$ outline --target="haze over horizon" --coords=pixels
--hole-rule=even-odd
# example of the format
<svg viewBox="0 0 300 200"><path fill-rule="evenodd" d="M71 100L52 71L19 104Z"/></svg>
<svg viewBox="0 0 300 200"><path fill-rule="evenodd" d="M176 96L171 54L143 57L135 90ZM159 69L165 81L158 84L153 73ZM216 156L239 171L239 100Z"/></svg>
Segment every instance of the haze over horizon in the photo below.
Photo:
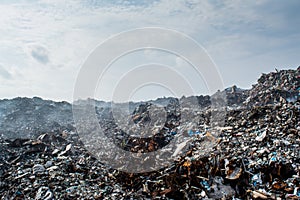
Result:
<svg viewBox="0 0 300 200"><path fill-rule="evenodd" d="M296 0L286 1L272 0L265 0L257 2L247 1L234 1L206 0L199 2L194 0L176 1L159 0L151 1L143 1L132 0L111 2L107 0L99 1L74 1L70 3L57 0L12 1L6 0L0 2L0 84L1 90L0 99L22 96L30 97L37 96L47 99L72 101L74 86L79 70L92 50L108 38L121 32L144 27L157 27L175 30L186 34L202 45L217 66L226 88L233 85L246 89L251 87L262 73L267 73L279 69L295 69L299 66L300 38L299 26L300 22L300 2ZM111 86L128 69L146 63L159 63L173 67L177 69L197 85L196 94L207 94L208 90L202 80L197 79L189 68L189 64L176 56L152 50L134 52L117 60L112 66L106 78L107 89L96 99L109 100L109 92L114 89ZM171 92L164 88L151 85L140 89L131 97L133 101L153 99L164 96L172 96ZM176 43L176 38L169 38L170 42ZM188 96L194 94L182 94Z"/></svg>

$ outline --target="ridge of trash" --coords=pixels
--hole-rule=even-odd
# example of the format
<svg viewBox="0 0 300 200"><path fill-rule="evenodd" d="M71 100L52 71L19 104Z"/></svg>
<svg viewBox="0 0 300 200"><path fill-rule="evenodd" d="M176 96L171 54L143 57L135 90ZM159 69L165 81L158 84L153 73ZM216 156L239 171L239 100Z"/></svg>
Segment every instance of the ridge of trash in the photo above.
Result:
<svg viewBox="0 0 300 200"><path fill-rule="evenodd" d="M175 98L162 98L145 102L129 102L129 107L133 123L144 126L150 123L149 111L159 105L165 109L167 114L162 130L148 129L154 136L145 141L130 137L118 129L112 118L111 103L91 99L78 101L73 103L80 105L90 104L95 105L100 125L106 127L107 135L114 139L115 144L128 151L135 152L150 152L165 146L170 140L180 134L184 134L191 139L187 144L182 154L179 154L173 164L156 171L136 174L123 172L112 168L98 160L85 148L75 128L72 112L72 104L65 102L54 102L36 97L32 98L17 98L10 100L0 100L0 199L73 199L77 198L86 199L278 199L300 199L300 85L300 66L295 70L281 70L262 75L250 90L243 90L234 86L226 89L218 94L225 94L227 103L224 126L218 127L219 135L215 138L214 128L209 125L213 110L210 96L183 97L179 100ZM185 111L184 107L180 108L181 103L194 111L196 103L199 109L185 116L191 117L181 123L181 118Z"/></svg>

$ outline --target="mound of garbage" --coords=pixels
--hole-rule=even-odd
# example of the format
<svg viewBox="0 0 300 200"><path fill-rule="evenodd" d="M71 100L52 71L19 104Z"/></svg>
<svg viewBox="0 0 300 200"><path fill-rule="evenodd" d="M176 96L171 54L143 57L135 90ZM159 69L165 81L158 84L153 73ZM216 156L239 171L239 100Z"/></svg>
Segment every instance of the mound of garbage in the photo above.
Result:
<svg viewBox="0 0 300 200"><path fill-rule="evenodd" d="M125 199L300 199L300 78L300 68L293 70L284 70L263 74L250 90L243 90L234 86L218 93L226 95L226 113L216 115L212 103L216 97L205 96L176 98L163 98L152 101L126 104L119 106L129 106L131 120L126 125L114 117L113 104L94 100L83 100L77 103L81 109L86 105L94 105L97 118L107 137L112 139L113 143L123 150L139 154L153 152L166 146L172 141L181 137L186 140L175 147L175 153L174 162L158 170L139 173L132 173L113 168L90 152L82 137L77 131L72 115L72 105L66 102L57 102L47 101L37 98L21 98L0 101L0 193L1 199ZM159 109L164 111L166 121L160 121ZM222 124L213 125L213 119L223 118ZM141 138L133 136L137 132L148 137ZM158 157L156 161L164 163L163 159ZM119 157L120 162L127 159ZM141 167L146 163L140 163Z"/></svg>

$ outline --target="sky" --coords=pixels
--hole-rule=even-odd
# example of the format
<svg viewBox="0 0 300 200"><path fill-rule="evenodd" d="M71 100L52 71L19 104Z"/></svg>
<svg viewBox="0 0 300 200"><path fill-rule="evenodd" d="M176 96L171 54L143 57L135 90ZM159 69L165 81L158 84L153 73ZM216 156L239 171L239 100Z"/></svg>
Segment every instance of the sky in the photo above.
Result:
<svg viewBox="0 0 300 200"><path fill-rule="evenodd" d="M151 1L141 0L112 1L108 0L63 1L59 0L1 0L0 5L0 99L18 97L16 96L29 97L37 96L47 99L72 101L77 78L83 66L91 53L98 46L109 39L123 32L146 27L155 27L176 31L191 38L201 45L216 66L225 87L236 85L242 88L250 88L261 74L273 71L277 69L296 69L300 64L299 60L300 46L300 2L296 0L283 1L279 0L264 0L256 1L244 0L155 0ZM196 77L191 68L191 64L174 54L154 49L145 49L135 51L119 58L112 64L103 78L97 82L101 91L95 90L94 98L110 101L117 86L131 70L143 65L152 66L147 68L150 74L156 73L157 66L169 66L190 82L194 90L192 94L188 91L181 91L176 95L207 94L213 92L208 90L204 77ZM142 100L173 95L172 88L158 84L138 84L130 94L129 100ZM163 79L169 79L179 86L180 82L175 81L176 75L171 77L164 74ZM178 42L176 38L167 38L167 43L174 44ZM137 34L137 39L131 42L139 42ZM185 46L187 52L190 46ZM131 80L136 78L131 75Z"/></svg>

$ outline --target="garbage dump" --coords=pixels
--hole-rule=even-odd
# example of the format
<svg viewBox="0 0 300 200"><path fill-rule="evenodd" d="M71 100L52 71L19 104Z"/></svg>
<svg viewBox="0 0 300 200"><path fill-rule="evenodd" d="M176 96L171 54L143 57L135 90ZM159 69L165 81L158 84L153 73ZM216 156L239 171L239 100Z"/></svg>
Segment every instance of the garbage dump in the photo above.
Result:
<svg viewBox="0 0 300 200"><path fill-rule="evenodd" d="M39 108L43 109L43 115L47 110L55 109L64 111L62 116L56 117L61 121L55 121L55 117L49 119L47 126L48 130L37 128L42 126L43 118L34 127L34 122L27 121L20 123L28 115L38 114L38 108L31 113L20 113L21 108L14 106L15 112L3 110L2 114L5 120L0 121L0 193L1 199L98 199L278 199L300 199L300 68L293 70L282 70L262 75L250 90L243 90L234 86L221 92L227 95L226 115L222 126L212 127L210 122L213 114L213 108L210 103L212 99L208 96L197 96L195 101L189 101L189 97L184 97L180 100L173 98L158 99L158 101L140 102L131 109L132 125L130 131L141 131L136 127L152 127L151 117L159 120L159 116L151 115L150 110L161 109L154 105L159 103L166 112L166 121L160 122L161 128L143 129L148 137L143 138L133 137L122 130L114 119L111 107L103 103L98 103L95 109L100 126L105 127L105 133L116 145L125 150L138 153L153 152L167 145L179 135L184 135L186 139L185 143L177 148L172 154L175 158L172 164L157 170L141 173L131 173L116 169L96 158L87 148L76 130L73 120L68 117L72 114L69 103L54 104L50 101L44 101L40 99L17 99L19 107L24 100L27 105L38 105L33 102L38 100ZM14 114L25 115L11 123L18 124L16 137L11 136L14 132L9 122ZM23 129L30 133L26 127L31 127L33 133L28 137L20 137ZM15 100L0 100L0 108L12 104ZM190 102L198 103L199 110L195 111L193 105L186 106ZM9 130L10 137L7 136L6 130ZM30 119L36 120L33 115ZM54 116L61 114L57 112Z"/></svg>

